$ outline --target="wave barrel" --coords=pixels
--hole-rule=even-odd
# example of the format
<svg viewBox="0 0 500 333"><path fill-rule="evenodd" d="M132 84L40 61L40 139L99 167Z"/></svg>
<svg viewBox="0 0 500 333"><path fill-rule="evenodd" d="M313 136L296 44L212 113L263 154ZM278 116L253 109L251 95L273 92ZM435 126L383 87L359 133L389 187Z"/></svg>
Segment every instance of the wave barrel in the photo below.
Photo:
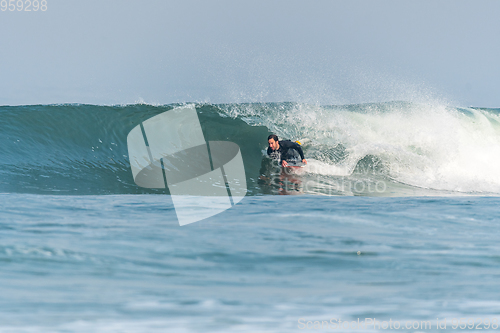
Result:
<svg viewBox="0 0 500 333"><path fill-rule="evenodd" d="M127 140L131 168L135 183L139 186L149 188L164 188L168 186L180 226L202 220L227 210L243 199L247 192L244 165L239 147L235 143L220 141L205 141L199 120L194 107L183 107L168 111L147 120L130 131Z"/></svg>

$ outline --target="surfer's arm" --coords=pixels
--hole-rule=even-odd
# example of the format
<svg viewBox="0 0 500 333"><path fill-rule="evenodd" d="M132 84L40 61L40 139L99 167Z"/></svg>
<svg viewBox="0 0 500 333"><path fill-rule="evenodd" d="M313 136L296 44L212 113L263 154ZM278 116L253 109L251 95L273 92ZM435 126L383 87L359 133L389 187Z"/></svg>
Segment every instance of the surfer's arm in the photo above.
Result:
<svg viewBox="0 0 500 333"><path fill-rule="evenodd" d="M280 142L280 143L283 147L287 149L291 148L295 150L299 153L301 159L303 160L305 159L303 151L300 145L296 142L286 141L282 141L284 142Z"/></svg>
<svg viewBox="0 0 500 333"><path fill-rule="evenodd" d="M302 160L302 163L307 164L307 162L304 156L303 150L302 149L300 145L301 144L295 143L294 143L293 147L299 154Z"/></svg>
<svg viewBox="0 0 500 333"><path fill-rule="evenodd" d="M296 143L294 148L299 154L301 158L304 163L307 163L303 161L305 161L305 159L304 154L302 149L300 145Z"/></svg>

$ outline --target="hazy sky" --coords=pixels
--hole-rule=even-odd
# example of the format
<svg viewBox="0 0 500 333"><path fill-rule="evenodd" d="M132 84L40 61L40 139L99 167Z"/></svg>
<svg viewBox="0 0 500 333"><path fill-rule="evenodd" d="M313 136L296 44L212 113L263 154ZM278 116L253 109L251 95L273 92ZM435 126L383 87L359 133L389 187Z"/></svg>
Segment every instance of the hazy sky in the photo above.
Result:
<svg viewBox="0 0 500 333"><path fill-rule="evenodd" d="M84 0L46 0L47 11L0 11L0 105L67 103L118 104L142 101L153 103L192 102L291 101L327 104L335 104L400 100L416 100L439 99L458 106L500 107L500 0L484 1L400 1L317 1L248 1Z"/></svg>

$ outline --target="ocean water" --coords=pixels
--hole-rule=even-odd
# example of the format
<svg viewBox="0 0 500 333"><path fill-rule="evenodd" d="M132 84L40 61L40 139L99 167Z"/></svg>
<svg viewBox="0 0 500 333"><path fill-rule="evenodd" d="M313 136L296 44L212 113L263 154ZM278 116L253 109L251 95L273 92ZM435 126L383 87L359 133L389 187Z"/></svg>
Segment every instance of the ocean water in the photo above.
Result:
<svg viewBox="0 0 500 333"><path fill-rule="evenodd" d="M320 106L289 103L259 104L195 105L206 140L235 141L241 148L248 188L247 196L233 208L203 221L180 227L168 190L136 187L129 166L126 138L129 131L144 120L178 106L129 105L119 106L69 105L0 106L0 332L275 332L330 331L376 332L391 330L414 332L467 330L498 331L500 324L500 248L497 228L500 220L500 110L393 102L342 106ZM302 142L309 166L296 173L284 172L265 157L266 139L270 133Z"/></svg>

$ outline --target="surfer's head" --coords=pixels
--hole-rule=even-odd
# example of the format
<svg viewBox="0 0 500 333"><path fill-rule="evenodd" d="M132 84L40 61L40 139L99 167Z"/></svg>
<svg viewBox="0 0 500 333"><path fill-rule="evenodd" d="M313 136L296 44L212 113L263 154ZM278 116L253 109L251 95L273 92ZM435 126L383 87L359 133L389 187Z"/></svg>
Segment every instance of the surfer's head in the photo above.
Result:
<svg viewBox="0 0 500 333"><path fill-rule="evenodd" d="M272 150L276 150L279 149L279 141L277 135L272 134L268 136L268 140L269 146Z"/></svg>

